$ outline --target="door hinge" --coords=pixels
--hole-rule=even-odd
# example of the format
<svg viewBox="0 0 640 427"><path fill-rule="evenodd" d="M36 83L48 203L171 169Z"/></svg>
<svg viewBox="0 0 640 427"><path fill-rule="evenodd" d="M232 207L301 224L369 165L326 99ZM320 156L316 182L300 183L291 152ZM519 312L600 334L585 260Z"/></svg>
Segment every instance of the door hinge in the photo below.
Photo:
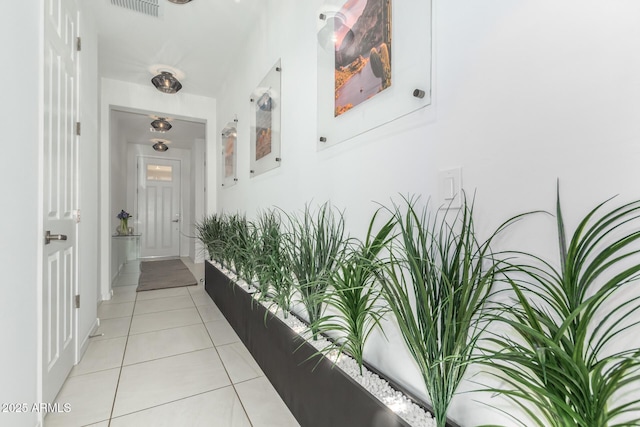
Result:
<svg viewBox="0 0 640 427"><path fill-rule="evenodd" d="M81 124L80 122L76 122L76 135L79 136L81 135Z"/></svg>
<svg viewBox="0 0 640 427"><path fill-rule="evenodd" d="M77 37L76 42L76 47L77 51L81 51L82 50L82 46L81 37Z"/></svg>
<svg viewBox="0 0 640 427"><path fill-rule="evenodd" d="M78 309L80 308L80 295L75 295L75 308Z"/></svg>

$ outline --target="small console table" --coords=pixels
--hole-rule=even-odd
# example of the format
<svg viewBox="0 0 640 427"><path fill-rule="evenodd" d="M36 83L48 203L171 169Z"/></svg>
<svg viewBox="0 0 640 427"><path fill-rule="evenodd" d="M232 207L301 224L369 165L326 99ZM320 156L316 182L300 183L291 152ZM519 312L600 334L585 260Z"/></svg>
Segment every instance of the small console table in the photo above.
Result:
<svg viewBox="0 0 640 427"><path fill-rule="evenodd" d="M130 261L134 261L138 259L140 255L140 240L141 234L129 234L127 235L115 234L111 236L114 240L114 243L118 243L116 250L118 258L118 264L128 263Z"/></svg>

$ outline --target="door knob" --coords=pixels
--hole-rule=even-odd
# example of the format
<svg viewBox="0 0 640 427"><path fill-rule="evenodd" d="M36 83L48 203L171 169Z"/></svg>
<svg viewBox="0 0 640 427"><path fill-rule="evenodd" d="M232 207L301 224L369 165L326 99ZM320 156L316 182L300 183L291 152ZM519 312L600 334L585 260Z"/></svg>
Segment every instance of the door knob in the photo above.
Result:
<svg viewBox="0 0 640 427"><path fill-rule="evenodd" d="M171 221L175 223L179 222L179 219L176 219L174 220Z"/></svg>
<svg viewBox="0 0 640 427"><path fill-rule="evenodd" d="M51 240L66 241L67 239L67 235L59 234L51 234L49 230L47 230L45 234L45 244L50 244Z"/></svg>

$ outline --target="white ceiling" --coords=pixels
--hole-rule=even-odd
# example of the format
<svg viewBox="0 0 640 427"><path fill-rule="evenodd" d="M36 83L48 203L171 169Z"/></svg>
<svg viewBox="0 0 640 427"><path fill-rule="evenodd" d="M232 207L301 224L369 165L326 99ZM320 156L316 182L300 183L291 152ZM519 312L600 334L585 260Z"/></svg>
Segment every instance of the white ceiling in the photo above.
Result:
<svg viewBox="0 0 640 427"><path fill-rule="evenodd" d="M157 68L178 69L183 75L180 79L183 87L181 92L216 97L223 82L223 78L234 63L230 60L243 44L246 36L266 6L266 0L195 0L184 5L177 5L164 0L160 0L161 14L158 18L111 4L111 0L83 0L95 16L99 43L99 75L103 77L151 86L150 80ZM118 125L128 142L149 143L149 139L159 135L149 133L150 118L142 114L119 112L114 116L120 121ZM201 130L197 138L204 138L204 125L174 120L174 129L163 135L174 141L174 147L180 147L185 140L193 141L195 129ZM149 111L144 113L158 116L158 112Z"/></svg>

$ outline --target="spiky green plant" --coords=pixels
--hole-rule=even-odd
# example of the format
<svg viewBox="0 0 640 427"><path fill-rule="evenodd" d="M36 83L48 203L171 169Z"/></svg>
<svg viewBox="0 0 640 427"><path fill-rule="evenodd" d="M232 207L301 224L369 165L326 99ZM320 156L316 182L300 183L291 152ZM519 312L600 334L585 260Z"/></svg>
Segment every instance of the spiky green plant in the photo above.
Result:
<svg viewBox="0 0 640 427"><path fill-rule="evenodd" d="M292 306L295 287L294 286L293 276L291 272L291 262L285 247L283 246L280 252L271 257L267 260L271 270L271 280L270 287L271 291L270 300L281 308L284 318L288 318ZM286 245L284 239L281 244Z"/></svg>
<svg viewBox="0 0 640 427"><path fill-rule="evenodd" d="M399 243L391 253L391 260L381 281L383 285L383 294L394 314L409 351L417 363L430 398L436 424L440 427L445 426L448 407L464 375L468 364L473 360L475 346L484 327L485 305L500 269L490 247L491 240L508 224L503 224L482 243L477 239L473 218L473 204L469 205L465 199L450 224L446 219L447 210L444 214L431 216L426 206L421 213L417 211L415 198L404 198L405 207L394 205L392 212L398 228Z"/></svg>
<svg viewBox="0 0 640 427"><path fill-rule="evenodd" d="M258 269L258 275L261 285L261 297L264 301L275 305L281 309L284 317L288 318L291 308L294 292L293 280L291 269L290 251L287 246L289 241L285 236L280 211L271 210L260 216L259 225L261 232L261 239L260 262Z"/></svg>
<svg viewBox="0 0 640 427"><path fill-rule="evenodd" d="M581 220L568 242L558 192L557 203L557 230L560 253L559 268L540 257L524 253L525 261L511 267L516 273L509 282L515 295L515 304L505 305L495 318L507 327L505 334L493 334L488 340L486 365L499 370L493 374L505 385L490 391L503 394L523 410L527 421L517 420L522 426L569 427L640 426L640 399L631 393L628 400L616 400L617 396L640 389L640 346L637 338L638 312L640 308L640 297L633 291L619 303L612 301L634 285L640 271L640 255L638 243L640 236L640 200L602 212L607 201L601 203ZM636 335L628 335L634 329Z"/></svg>
<svg viewBox="0 0 640 427"><path fill-rule="evenodd" d="M200 221L195 224L196 236L202 243L206 249L210 260L214 260L218 262L222 262L221 255L223 240L223 226L221 217L216 214L212 214L206 216Z"/></svg>
<svg viewBox="0 0 640 427"><path fill-rule="evenodd" d="M355 242L346 249L346 253L337 268L329 278L330 288L326 302L327 306L333 308L335 313L323 316L317 320L317 329L324 333L338 332L339 336L323 352L328 352L336 349L339 354L346 352L355 359L362 375L364 345L371 333L375 328L380 326L380 321L388 310L385 306L379 303L380 295L380 289L376 284L376 273L382 269L382 261L378 259L378 255L389 242L394 225L392 220L387 221L374 235L373 228L379 211L375 212L370 222L367 234L364 242Z"/></svg>
<svg viewBox="0 0 640 427"><path fill-rule="evenodd" d="M247 219L245 215L235 214L229 217L229 232L227 244L232 255L233 263L236 273L240 278L249 284L252 284L255 277L257 261L256 259L259 239L258 240L257 230L253 223Z"/></svg>
<svg viewBox="0 0 640 427"><path fill-rule="evenodd" d="M299 293L301 301L307 311L313 339L317 339L318 330L317 321L322 315L325 293L328 286L330 277L339 263L344 250L345 243L344 230L344 219L342 213L335 214L333 209L329 203L325 203L318 210L315 215L307 205L301 219L294 215L288 215L289 221L289 230L286 235L287 241L285 245L288 251L287 255L293 279L292 283Z"/></svg>
<svg viewBox="0 0 640 427"><path fill-rule="evenodd" d="M233 239L234 231L232 225L232 215L225 213L219 215L220 221L220 243L218 251L222 267L231 269L233 267L234 251L234 247L230 244Z"/></svg>
<svg viewBox="0 0 640 427"><path fill-rule="evenodd" d="M267 210L260 213L255 224L258 237L256 249L256 276L258 280L259 299L264 301L272 299L275 292L274 285L283 281L281 264L284 262L282 252L283 251L282 222L280 214L274 210Z"/></svg>

